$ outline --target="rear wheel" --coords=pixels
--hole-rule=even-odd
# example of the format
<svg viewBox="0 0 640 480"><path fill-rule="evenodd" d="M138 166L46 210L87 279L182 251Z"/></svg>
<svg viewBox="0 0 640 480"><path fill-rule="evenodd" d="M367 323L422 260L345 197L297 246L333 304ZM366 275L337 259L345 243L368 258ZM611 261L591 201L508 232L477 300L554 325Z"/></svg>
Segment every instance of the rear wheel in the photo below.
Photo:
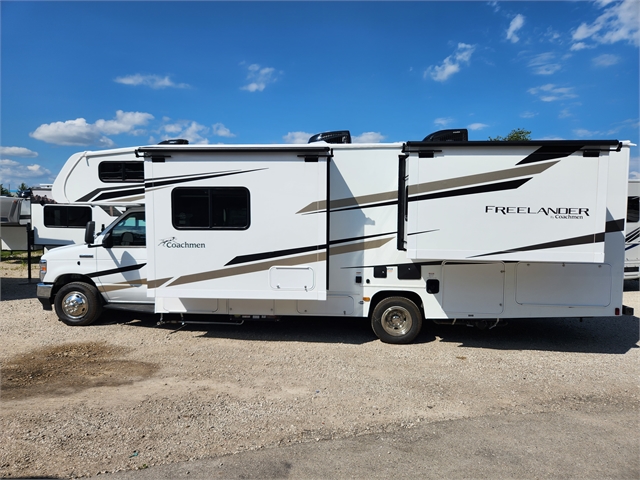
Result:
<svg viewBox="0 0 640 480"><path fill-rule="evenodd" d="M83 326L91 324L99 317L102 311L102 305L100 295L96 288L92 285L82 282L72 282L62 287L56 295L54 304L56 313L61 321L68 325L77 326Z"/></svg>
<svg viewBox="0 0 640 480"><path fill-rule="evenodd" d="M411 343L417 336L420 332L422 325L422 315L420 310L413 301L403 297L390 297L382 300L377 304L373 311L371 318L372 328L380 340L386 343L399 344L404 344Z"/></svg>

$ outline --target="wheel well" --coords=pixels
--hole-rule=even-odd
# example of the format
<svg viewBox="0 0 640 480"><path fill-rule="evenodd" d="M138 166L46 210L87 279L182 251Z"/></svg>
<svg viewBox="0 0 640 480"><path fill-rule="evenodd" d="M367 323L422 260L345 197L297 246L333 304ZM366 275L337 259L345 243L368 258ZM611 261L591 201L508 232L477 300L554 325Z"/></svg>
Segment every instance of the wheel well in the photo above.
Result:
<svg viewBox="0 0 640 480"><path fill-rule="evenodd" d="M393 297L403 297L407 299L412 301L417 306L421 313L424 319L425 316L424 311L423 302L419 294L415 292L409 291L382 291L375 294L371 300L369 310L369 316L370 318L377 304L381 301L386 298Z"/></svg>
<svg viewBox="0 0 640 480"><path fill-rule="evenodd" d="M91 285L97 288L93 280L89 277L85 275L77 274L66 274L57 278L54 284L52 292L52 296L56 295L60 288L69 283L76 282L83 282Z"/></svg>

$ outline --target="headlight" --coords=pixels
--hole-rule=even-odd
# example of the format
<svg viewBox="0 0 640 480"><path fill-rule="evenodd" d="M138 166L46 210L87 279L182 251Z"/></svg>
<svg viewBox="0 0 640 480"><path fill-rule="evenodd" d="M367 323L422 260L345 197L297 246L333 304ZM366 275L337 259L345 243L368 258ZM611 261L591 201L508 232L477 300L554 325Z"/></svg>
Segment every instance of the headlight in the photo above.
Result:
<svg viewBox="0 0 640 480"><path fill-rule="evenodd" d="M39 263L40 269L39 277L40 281L43 281L45 276L47 272L47 260L41 259Z"/></svg>

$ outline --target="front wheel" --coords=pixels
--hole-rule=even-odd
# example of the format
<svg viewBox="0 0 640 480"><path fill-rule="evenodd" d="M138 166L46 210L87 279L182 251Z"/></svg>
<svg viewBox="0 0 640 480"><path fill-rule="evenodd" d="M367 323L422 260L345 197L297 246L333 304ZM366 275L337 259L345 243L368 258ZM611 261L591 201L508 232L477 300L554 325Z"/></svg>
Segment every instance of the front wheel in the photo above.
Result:
<svg viewBox="0 0 640 480"><path fill-rule="evenodd" d="M92 324L100 315L102 311L102 305L100 295L96 288L89 284L82 282L74 282L63 286L56 295L54 304L56 313L60 320L68 325L75 326L83 326Z"/></svg>
<svg viewBox="0 0 640 480"><path fill-rule="evenodd" d="M420 310L413 301L403 297L390 297L382 300L377 304L373 311L371 318L372 327L375 333L382 342L396 344L405 344L410 343L417 337L422 327L422 315Z"/></svg>

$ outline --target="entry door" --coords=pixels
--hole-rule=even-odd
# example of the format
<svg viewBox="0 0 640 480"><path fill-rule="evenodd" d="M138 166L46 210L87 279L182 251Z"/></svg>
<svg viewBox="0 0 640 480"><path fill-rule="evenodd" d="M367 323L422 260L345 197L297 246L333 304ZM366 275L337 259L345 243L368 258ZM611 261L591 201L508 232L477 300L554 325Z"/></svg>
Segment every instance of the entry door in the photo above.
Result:
<svg viewBox="0 0 640 480"><path fill-rule="evenodd" d="M147 286L146 271L147 256L146 251L146 224L144 211L135 211L125 217L112 228L109 234L114 245L110 248L97 248L98 269L97 276L97 282L109 301L115 303L124 303L128 302L141 303L150 302L146 295Z"/></svg>

